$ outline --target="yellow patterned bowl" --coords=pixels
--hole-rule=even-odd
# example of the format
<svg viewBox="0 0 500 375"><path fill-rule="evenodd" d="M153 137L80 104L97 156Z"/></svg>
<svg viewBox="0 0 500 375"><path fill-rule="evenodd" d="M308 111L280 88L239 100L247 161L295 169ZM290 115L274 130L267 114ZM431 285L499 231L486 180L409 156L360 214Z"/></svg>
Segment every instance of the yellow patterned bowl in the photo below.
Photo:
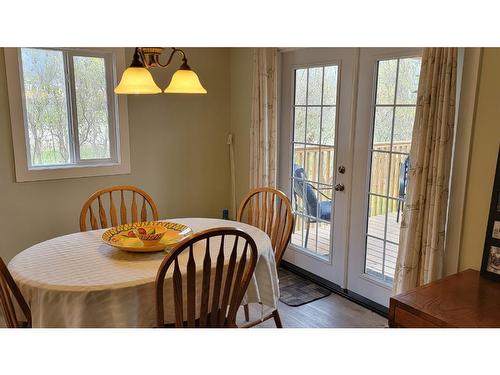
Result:
<svg viewBox="0 0 500 375"><path fill-rule="evenodd" d="M132 230L127 233L127 235L133 238L137 237L143 242L145 246L152 246L158 244L167 230L166 226L158 225L146 225Z"/></svg>
<svg viewBox="0 0 500 375"><path fill-rule="evenodd" d="M174 245L192 233L192 229L185 225L171 222L143 222L137 223L126 224L111 228L104 232L101 239L107 244L125 251L136 252L151 252L163 250Z"/></svg>

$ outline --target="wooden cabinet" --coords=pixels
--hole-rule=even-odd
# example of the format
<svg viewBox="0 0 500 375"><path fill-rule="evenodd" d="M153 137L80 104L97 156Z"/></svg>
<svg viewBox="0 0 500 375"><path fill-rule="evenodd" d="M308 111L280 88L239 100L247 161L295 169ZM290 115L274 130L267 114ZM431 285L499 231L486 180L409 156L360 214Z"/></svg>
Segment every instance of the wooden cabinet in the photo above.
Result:
<svg viewBox="0 0 500 375"><path fill-rule="evenodd" d="M483 328L492 327L500 327L500 283L486 279L480 276L479 272L474 270L467 270L395 296L390 299L389 322L390 327L423 328L456 327Z"/></svg>

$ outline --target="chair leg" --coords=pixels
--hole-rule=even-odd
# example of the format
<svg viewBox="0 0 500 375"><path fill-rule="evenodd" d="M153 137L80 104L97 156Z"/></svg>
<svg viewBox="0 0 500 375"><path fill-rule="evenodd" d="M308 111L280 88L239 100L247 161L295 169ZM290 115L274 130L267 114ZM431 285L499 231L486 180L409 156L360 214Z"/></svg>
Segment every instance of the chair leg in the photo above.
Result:
<svg viewBox="0 0 500 375"><path fill-rule="evenodd" d="M401 201L398 201L397 211L397 215L396 222L399 223L400 212L401 206Z"/></svg>
<svg viewBox="0 0 500 375"><path fill-rule="evenodd" d="M281 320L277 309L273 311L272 314L273 317L277 328L283 328Z"/></svg>
<svg viewBox="0 0 500 375"><path fill-rule="evenodd" d="M244 307L244 312L245 320L248 322L250 320L249 313L249 306L250 305L246 304L242 307Z"/></svg>

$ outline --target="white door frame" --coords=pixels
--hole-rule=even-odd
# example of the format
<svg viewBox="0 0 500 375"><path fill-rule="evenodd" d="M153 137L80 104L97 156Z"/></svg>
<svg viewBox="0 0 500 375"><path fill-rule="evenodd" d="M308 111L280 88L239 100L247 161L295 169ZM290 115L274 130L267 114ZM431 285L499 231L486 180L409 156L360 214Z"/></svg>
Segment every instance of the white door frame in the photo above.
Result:
<svg viewBox="0 0 500 375"><path fill-rule="evenodd" d="M457 100L458 106L457 111L455 133L455 140L452 159L452 170L450 180L450 192L448 206L448 214L446 231L444 275L450 275L459 271L459 259L462 242L462 231L464 216L467 182L473 126L475 119L476 99L479 83L483 48L459 48L459 64L457 70Z"/></svg>
<svg viewBox="0 0 500 375"><path fill-rule="evenodd" d="M281 107L279 141L279 188L292 198L291 190L290 173L292 165L292 153L291 148L293 133L293 106L292 85L294 81L294 70L301 67L322 66L336 63L339 67L339 78L337 86L337 105L334 174L333 184L342 183L346 186L344 192L333 192L333 198L334 206L332 210L333 225L330 245L335 247L329 260L325 260L294 245L289 245L283 259L336 284L343 288L347 285L346 270L348 247L350 193L352 169L352 146L354 138L354 124L353 117L355 110L353 106L357 84L357 64L359 49L353 48L306 48L282 51L281 59L282 63L281 82ZM340 175L335 168L340 165L345 166L346 172Z"/></svg>

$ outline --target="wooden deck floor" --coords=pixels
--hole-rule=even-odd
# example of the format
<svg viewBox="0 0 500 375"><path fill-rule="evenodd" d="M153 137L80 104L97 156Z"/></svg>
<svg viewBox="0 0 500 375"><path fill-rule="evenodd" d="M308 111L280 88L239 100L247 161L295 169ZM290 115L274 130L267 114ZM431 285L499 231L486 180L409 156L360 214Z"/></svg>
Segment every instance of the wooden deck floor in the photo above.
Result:
<svg viewBox="0 0 500 375"><path fill-rule="evenodd" d="M400 222L396 222L396 213L389 213L387 223L387 240L392 242L386 242L385 257L384 262L384 245L382 240L375 238L376 237L384 239L385 215L373 216L369 218L369 225L367 243L366 268L368 272L382 275L389 280L393 278L398 250L399 236ZM309 232L308 248L319 255L328 257L330 249L330 225L322 223L316 228L317 224L311 224ZM296 225L296 229L292 236L291 242L298 246L303 246L302 234L300 225ZM305 240L305 227L304 229L304 242ZM316 235L318 239L316 248Z"/></svg>

